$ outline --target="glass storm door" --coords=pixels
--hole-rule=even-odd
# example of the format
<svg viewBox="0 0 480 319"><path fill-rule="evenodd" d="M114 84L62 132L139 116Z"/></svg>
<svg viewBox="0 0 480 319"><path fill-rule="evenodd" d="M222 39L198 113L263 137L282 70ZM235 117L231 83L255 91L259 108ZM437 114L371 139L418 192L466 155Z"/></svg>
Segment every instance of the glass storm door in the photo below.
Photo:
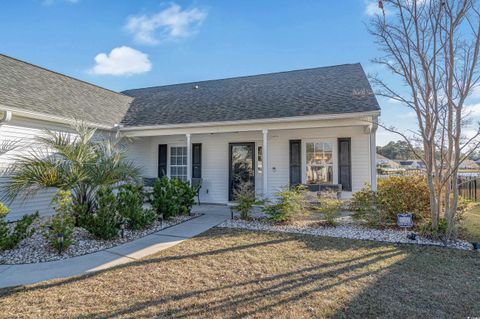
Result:
<svg viewBox="0 0 480 319"><path fill-rule="evenodd" d="M229 201L235 200L235 193L239 191L250 191L254 196L255 192L255 143L230 143L230 152L229 187Z"/></svg>

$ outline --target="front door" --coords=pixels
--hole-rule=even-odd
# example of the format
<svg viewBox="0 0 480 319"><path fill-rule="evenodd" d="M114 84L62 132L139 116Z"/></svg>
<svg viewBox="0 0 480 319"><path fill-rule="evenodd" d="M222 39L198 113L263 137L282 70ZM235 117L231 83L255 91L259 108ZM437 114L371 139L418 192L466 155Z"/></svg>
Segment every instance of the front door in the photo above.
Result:
<svg viewBox="0 0 480 319"><path fill-rule="evenodd" d="M229 150L230 158L229 181L229 200L231 201L235 200L235 190L239 190L240 188L249 189L255 194L255 143L251 142L246 143L230 143Z"/></svg>

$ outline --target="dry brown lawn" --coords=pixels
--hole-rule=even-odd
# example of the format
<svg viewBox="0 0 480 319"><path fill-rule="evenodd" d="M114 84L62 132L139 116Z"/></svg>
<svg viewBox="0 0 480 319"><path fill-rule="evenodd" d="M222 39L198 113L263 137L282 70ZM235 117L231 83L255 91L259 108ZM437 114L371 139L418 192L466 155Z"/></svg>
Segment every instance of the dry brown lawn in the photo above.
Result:
<svg viewBox="0 0 480 319"><path fill-rule="evenodd" d="M46 282L35 285L0 291L0 318L141 318L158 317L195 318L273 318L346 317L351 318L384 317L460 318L480 316L480 254L439 248L389 245L369 242L276 233L254 232L216 228L200 236L139 262L85 276Z"/></svg>

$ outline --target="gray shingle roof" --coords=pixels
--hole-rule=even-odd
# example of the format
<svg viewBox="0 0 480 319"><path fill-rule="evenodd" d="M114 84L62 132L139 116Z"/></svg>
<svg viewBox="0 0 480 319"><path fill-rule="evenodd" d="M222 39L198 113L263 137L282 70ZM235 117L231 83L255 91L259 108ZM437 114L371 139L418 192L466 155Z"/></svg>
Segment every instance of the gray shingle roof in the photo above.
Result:
<svg viewBox="0 0 480 319"><path fill-rule="evenodd" d="M225 79L129 90L122 92L135 98L123 121L124 126L138 126L226 121L275 118L374 111L380 109L366 76L360 64L347 64L335 66Z"/></svg>
<svg viewBox="0 0 480 319"><path fill-rule="evenodd" d="M111 126L121 122L130 105L132 98L55 72L0 54L0 104L9 107L67 118L71 118Z"/></svg>

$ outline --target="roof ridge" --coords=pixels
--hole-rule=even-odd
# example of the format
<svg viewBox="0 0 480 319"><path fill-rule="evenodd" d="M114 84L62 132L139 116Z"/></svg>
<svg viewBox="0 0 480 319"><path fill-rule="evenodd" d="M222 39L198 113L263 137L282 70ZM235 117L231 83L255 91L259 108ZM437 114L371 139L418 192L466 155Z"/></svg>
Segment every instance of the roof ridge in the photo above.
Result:
<svg viewBox="0 0 480 319"><path fill-rule="evenodd" d="M289 70L285 71L281 71L255 74L253 75L235 76L223 78L195 81L177 83L162 85L151 86L139 88L130 89L122 91L121 93L148 89L161 88L175 86L193 84L199 84L209 82L221 81L226 80L248 78L260 76L272 75L296 72L323 69L332 68L351 65L361 65L360 61L355 63L347 63L325 66L319 67L315 67L300 69Z"/></svg>
<svg viewBox="0 0 480 319"><path fill-rule="evenodd" d="M120 95L127 97L129 97L129 96L121 92L117 92L112 90L80 79L55 71L46 68L29 62L12 57L2 53L0 53L0 56L2 56L8 59L16 61L45 71L68 78L75 81L103 90Z"/></svg>

